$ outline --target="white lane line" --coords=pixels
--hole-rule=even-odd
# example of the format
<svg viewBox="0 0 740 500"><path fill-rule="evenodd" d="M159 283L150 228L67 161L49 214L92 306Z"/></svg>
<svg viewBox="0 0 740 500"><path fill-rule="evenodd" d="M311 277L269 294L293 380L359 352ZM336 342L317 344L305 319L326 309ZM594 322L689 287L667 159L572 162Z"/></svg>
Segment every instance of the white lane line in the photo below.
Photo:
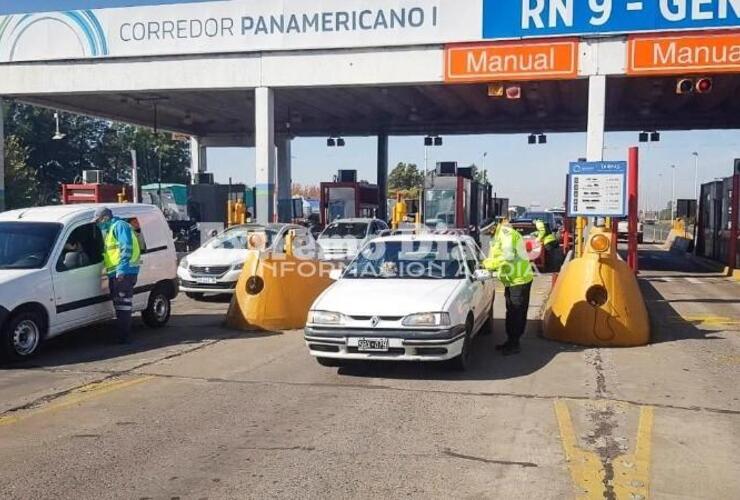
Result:
<svg viewBox="0 0 740 500"><path fill-rule="evenodd" d="M702 283L702 281L696 278L692 278L688 277L690 278L686 278L687 281L693 284L701 285Z"/></svg>

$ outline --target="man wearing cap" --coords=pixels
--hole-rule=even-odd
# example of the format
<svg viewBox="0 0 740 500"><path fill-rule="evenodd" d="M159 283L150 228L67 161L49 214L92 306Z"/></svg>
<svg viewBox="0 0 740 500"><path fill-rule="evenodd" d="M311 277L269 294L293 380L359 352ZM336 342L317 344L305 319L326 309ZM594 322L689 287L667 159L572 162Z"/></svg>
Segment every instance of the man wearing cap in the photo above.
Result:
<svg viewBox="0 0 740 500"><path fill-rule="evenodd" d="M498 225L492 238L489 256L483 262L485 269L498 273L499 280L505 288L506 310L506 325L507 341L495 348L507 356L520 353L520 339L526 328L531 289L534 276L532 265L527 254L522 236L519 232L510 225L508 221L504 220Z"/></svg>
<svg viewBox="0 0 740 500"><path fill-rule="evenodd" d="M127 222L114 216L111 210L106 207L101 207L95 211L95 222L103 234L104 242L104 264L109 280L110 293L116 311L118 338L120 343L129 343L133 305L133 295L139 272L140 256L140 249L138 240L131 225Z"/></svg>

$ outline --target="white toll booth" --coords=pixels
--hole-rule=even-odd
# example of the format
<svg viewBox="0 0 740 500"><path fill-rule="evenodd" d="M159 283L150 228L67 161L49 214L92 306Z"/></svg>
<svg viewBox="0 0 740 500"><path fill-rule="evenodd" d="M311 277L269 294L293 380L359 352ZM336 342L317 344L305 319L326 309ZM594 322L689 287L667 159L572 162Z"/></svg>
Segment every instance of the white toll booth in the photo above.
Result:
<svg viewBox="0 0 740 500"><path fill-rule="evenodd" d="M274 218L275 196L289 198L291 171L290 140L295 137L378 136L379 204L383 217L389 135L587 131L586 156L589 161L602 160L605 130L642 130L740 127L740 3L736 0L672 1L490 0L261 0L67 0L64 11L48 12L49 2L5 2L0 5L0 98L12 98L43 106L152 127L155 105L160 129L191 135L192 175L206 170L208 147L245 146L255 147L258 220L265 222ZM676 76L714 76L713 96L699 102L675 95ZM497 97L488 84L521 87L519 98ZM0 174L0 210L5 198Z"/></svg>

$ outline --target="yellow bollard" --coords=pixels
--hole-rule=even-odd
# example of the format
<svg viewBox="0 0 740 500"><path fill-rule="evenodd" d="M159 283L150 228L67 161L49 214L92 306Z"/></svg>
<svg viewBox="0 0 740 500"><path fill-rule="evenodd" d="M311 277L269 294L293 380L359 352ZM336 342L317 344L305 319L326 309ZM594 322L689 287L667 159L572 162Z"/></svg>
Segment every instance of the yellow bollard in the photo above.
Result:
<svg viewBox="0 0 740 500"><path fill-rule="evenodd" d="M585 227L585 217L580 216L576 218L576 224L575 247L575 257L582 257L583 253L583 234Z"/></svg>
<svg viewBox="0 0 740 500"><path fill-rule="evenodd" d="M650 327L648 313L636 277L624 261L619 259L611 232L603 228L593 228L588 237L582 257L571 261L562 269L546 306L543 325L544 336L550 339L588 346L636 346L648 344L650 337Z"/></svg>
<svg viewBox="0 0 740 500"><path fill-rule="evenodd" d="M262 252L256 249L250 250L238 282L227 316L227 327L246 331L263 330L271 331L299 329L305 326L308 312L315 299L333 282L329 276L331 264L316 260L299 258L294 255L293 242L296 236L290 233L286 238L286 254L273 254ZM250 243L250 248L259 248L264 243L255 238Z"/></svg>

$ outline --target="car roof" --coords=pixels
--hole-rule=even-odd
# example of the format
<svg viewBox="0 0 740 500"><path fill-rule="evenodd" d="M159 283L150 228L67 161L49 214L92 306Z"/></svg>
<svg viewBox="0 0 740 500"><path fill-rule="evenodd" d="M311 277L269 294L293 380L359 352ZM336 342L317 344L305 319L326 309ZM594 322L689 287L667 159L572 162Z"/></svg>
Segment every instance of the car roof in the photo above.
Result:
<svg viewBox="0 0 740 500"><path fill-rule="evenodd" d="M82 204L60 205L47 206L13 210L0 213L0 221L17 221L50 222L67 223L82 218L88 218L92 221L96 208L105 207L112 209L115 213L118 210L125 210L130 212L154 210L158 209L154 205L136 204L125 203L127 204Z"/></svg>
<svg viewBox="0 0 740 500"><path fill-rule="evenodd" d="M380 237L383 241L390 242L419 241L452 242L468 241L474 241L473 238L467 235L453 234L425 233L419 234L401 234L385 236Z"/></svg>
<svg viewBox="0 0 740 500"><path fill-rule="evenodd" d="M379 219L369 218L348 218L344 219L339 219L332 221L331 220L331 224L340 223L369 223L373 221Z"/></svg>

